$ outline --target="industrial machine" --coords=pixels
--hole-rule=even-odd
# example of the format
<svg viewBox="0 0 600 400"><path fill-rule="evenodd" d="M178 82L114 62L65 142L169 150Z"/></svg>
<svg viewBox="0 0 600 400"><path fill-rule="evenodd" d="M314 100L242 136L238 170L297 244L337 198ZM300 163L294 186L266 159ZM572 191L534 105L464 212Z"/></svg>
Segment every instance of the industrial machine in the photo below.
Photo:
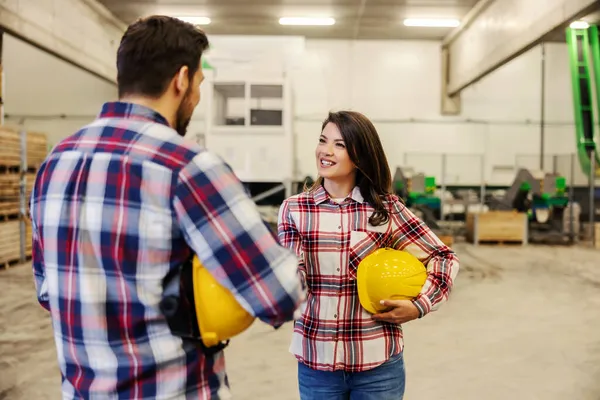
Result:
<svg viewBox="0 0 600 400"><path fill-rule="evenodd" d="M597 26L592 25L585 29L573 28L567 28L566 33L571 71L577 149L580 166L583 173L596 178L600 178L600 155L594 133L594 116L593 103L594 97L592 87L595 81L596 106L600 114L600 40Z"/></svg>
<svg viewBox="0 0 600 400"><path fill-rule="evenodd" d="M586 195L577 199L582 207L582 216L588 220L589 225L593 226L600 218L600 192L595 181L600 178L600 151L597 141L598 137L595 132L594 99L596 108L596 115L600 115L600 41L598 25L591 25L586 28L567 28L566 33L567 46L569 53L569 63L571 72L577 153L581 170L589 178L589 188Z"/></svg>
<svg viewBox="0 0 600 400"><path fill-rule="evenodd" d="M540 171L533 171L526 169L520 169L517 174L511 186L501 198L492 197L489 201L489 209L494 210L514 210L526 213L528 217L529 242L542 241L546 242L555 239L560 242L569 239L570 225L565 222L565 211L569 205L569 198L566 192L566 178L557 174Z"/></svg>
<svg viewBox="0 0 600 400"><path fill-rule="evenodd" d="M433 229L440 229L437 222L441 216L441 200L436 194L436 181L435 177L426 175L422 173L415 173L412 168L406 168L397 167L394 175L393 182L395 192L405 203L410 208L416 211L426 224Z"/></svg>

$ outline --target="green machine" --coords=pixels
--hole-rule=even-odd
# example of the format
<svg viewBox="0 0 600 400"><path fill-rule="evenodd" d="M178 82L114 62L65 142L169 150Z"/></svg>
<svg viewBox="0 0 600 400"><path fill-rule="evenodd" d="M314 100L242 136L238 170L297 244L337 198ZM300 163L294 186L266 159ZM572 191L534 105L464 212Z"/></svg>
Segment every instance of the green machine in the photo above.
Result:
<svg viewBox="0 0 600 400"><path fill-rule="evenodd" d="M564 222L564 213L569 203L565 177L558 174L524 169L519 170L512 184L502 198L495 198L490 200L489 207L493 210L514 210L528 214L528 226L529 240L533 242L554 239L564 241L568 236L565 230Z"/></svg>
<svg viewBox="0 0 600 400"><path fill-rule="evenodd" d="M405 203L408 207L419 211L422 215L425 223L436 230L438 227L437 221L441 218L441 200L436 194L436 179L432 176L428 176L423 173L416 173L410 168L405 168L397 167L394 175L393 182L395 192Z"/></svg>
<svg viewBox="0 0 600 400"><path fill-rule="evenodd" d="M547 173L533 173L530 171L526 170L528 175L526 180L516 180L515 184L519 185L518 189L511 202L512 208L522 212L528 212L531 219L536 210L553 209L563 209L568 205L569 199L566 192L566 181L565 177L555 174ZM525 174L518 174L522 179Z"/></svg>
<svg viewBox="0 0 600 400"><path fill-rule="evenodd" d="M600 157L594 134L594 121L592 80L592 69L595 76L596 90L596 105L600 114L600 49L597 25L593 25L585 29L567 28L566 33L572 82L574 105L574 113L576 129L576 142L579 162L582 172L588 176L600 177ZM595 170L591 172L591 157L595 158Z"/></svg>

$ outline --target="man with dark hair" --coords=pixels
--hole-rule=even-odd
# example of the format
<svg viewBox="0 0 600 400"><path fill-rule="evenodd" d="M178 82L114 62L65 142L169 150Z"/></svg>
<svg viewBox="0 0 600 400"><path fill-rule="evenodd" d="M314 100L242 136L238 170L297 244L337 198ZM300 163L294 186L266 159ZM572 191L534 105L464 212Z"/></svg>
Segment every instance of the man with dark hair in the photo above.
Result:
<svg viewBox="0 0 600 400"><path fill-rule="evenodd" d="M213 353L174 334L161 305L165 292L165 279L195 254L210 273L233 294L243 308L253 316L276 327L293 318L294 312L305 298L295 255L279 245L231 169L217 156L182 138L199 99L202 79L201 56L208 47L207 36L195 26L170 17L154 16L134 22L124 34L117 56L119 101L104 104L98 118L56 145L40 168L34 185L30 206L33 240L33 269L38 300L51 316L62 379L62 398L135 399L221 399L230 397L222 352Z"/></svg>

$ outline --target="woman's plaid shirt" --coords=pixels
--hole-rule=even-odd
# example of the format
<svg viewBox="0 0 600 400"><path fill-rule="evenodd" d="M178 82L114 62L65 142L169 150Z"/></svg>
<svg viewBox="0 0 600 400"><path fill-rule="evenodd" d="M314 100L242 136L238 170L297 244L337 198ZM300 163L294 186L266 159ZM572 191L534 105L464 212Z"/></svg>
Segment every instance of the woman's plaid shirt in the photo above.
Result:
<svg viewBox="0 0 600 400"><path fill-rule="evenodd" d="M279 210L278 236L281 243L295 251L300 260L300 268L304 273L308 288L308 297L301 309L302 314L296 321L290 350L298 360L315 369L330 371L343 370L350 372L360 372L376 367L403 350L402 326L374 321L368 312L361 307L358 297L356 275L358 265L362 259L377 248L388 247L405 250L414 255L427 266L428 278L420 294L414 301L422 316L435 309L448 298L459 268L458 260L454 252L440 241L432 231L393 195L386 196L384 203L391 212L389 222L380 226L373 226L367 222L374 209L363 197L357 186L343 202L334 202L322 186L312 192L305 192L286 199Z"/></svg>

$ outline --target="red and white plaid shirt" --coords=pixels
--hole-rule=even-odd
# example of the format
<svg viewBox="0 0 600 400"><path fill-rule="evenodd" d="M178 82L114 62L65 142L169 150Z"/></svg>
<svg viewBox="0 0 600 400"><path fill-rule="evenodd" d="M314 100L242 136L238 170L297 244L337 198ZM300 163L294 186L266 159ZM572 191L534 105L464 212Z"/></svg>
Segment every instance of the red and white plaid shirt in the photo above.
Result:
<svg viewBox="0 0 600 400"><path fill-rule="evenodd" d="M296 321L290 350L299 361L314 369L329 371L338 370L357 372L368 370L380 365L403 350L403 337L401 325L375 321L367 311L361 307L358 297L356 275L359 262L378 247L390 247L407 251L421 260L428 269L428 278L420 294L414 301L422 316L435 309L448 298L459 268L458 260L454 252L440 241L431 230L393 195L387 195L383 202L390 211L390 220L385 225L373 226L367 222L374 209L362 196L357 186L344 201L333 201L322 186L313 192L299 194L286 199L279 210L278 235L281 243L295 251L300 260L300 269L304 272L308 288L308 297L301 309L302 314Z"/></svg>

